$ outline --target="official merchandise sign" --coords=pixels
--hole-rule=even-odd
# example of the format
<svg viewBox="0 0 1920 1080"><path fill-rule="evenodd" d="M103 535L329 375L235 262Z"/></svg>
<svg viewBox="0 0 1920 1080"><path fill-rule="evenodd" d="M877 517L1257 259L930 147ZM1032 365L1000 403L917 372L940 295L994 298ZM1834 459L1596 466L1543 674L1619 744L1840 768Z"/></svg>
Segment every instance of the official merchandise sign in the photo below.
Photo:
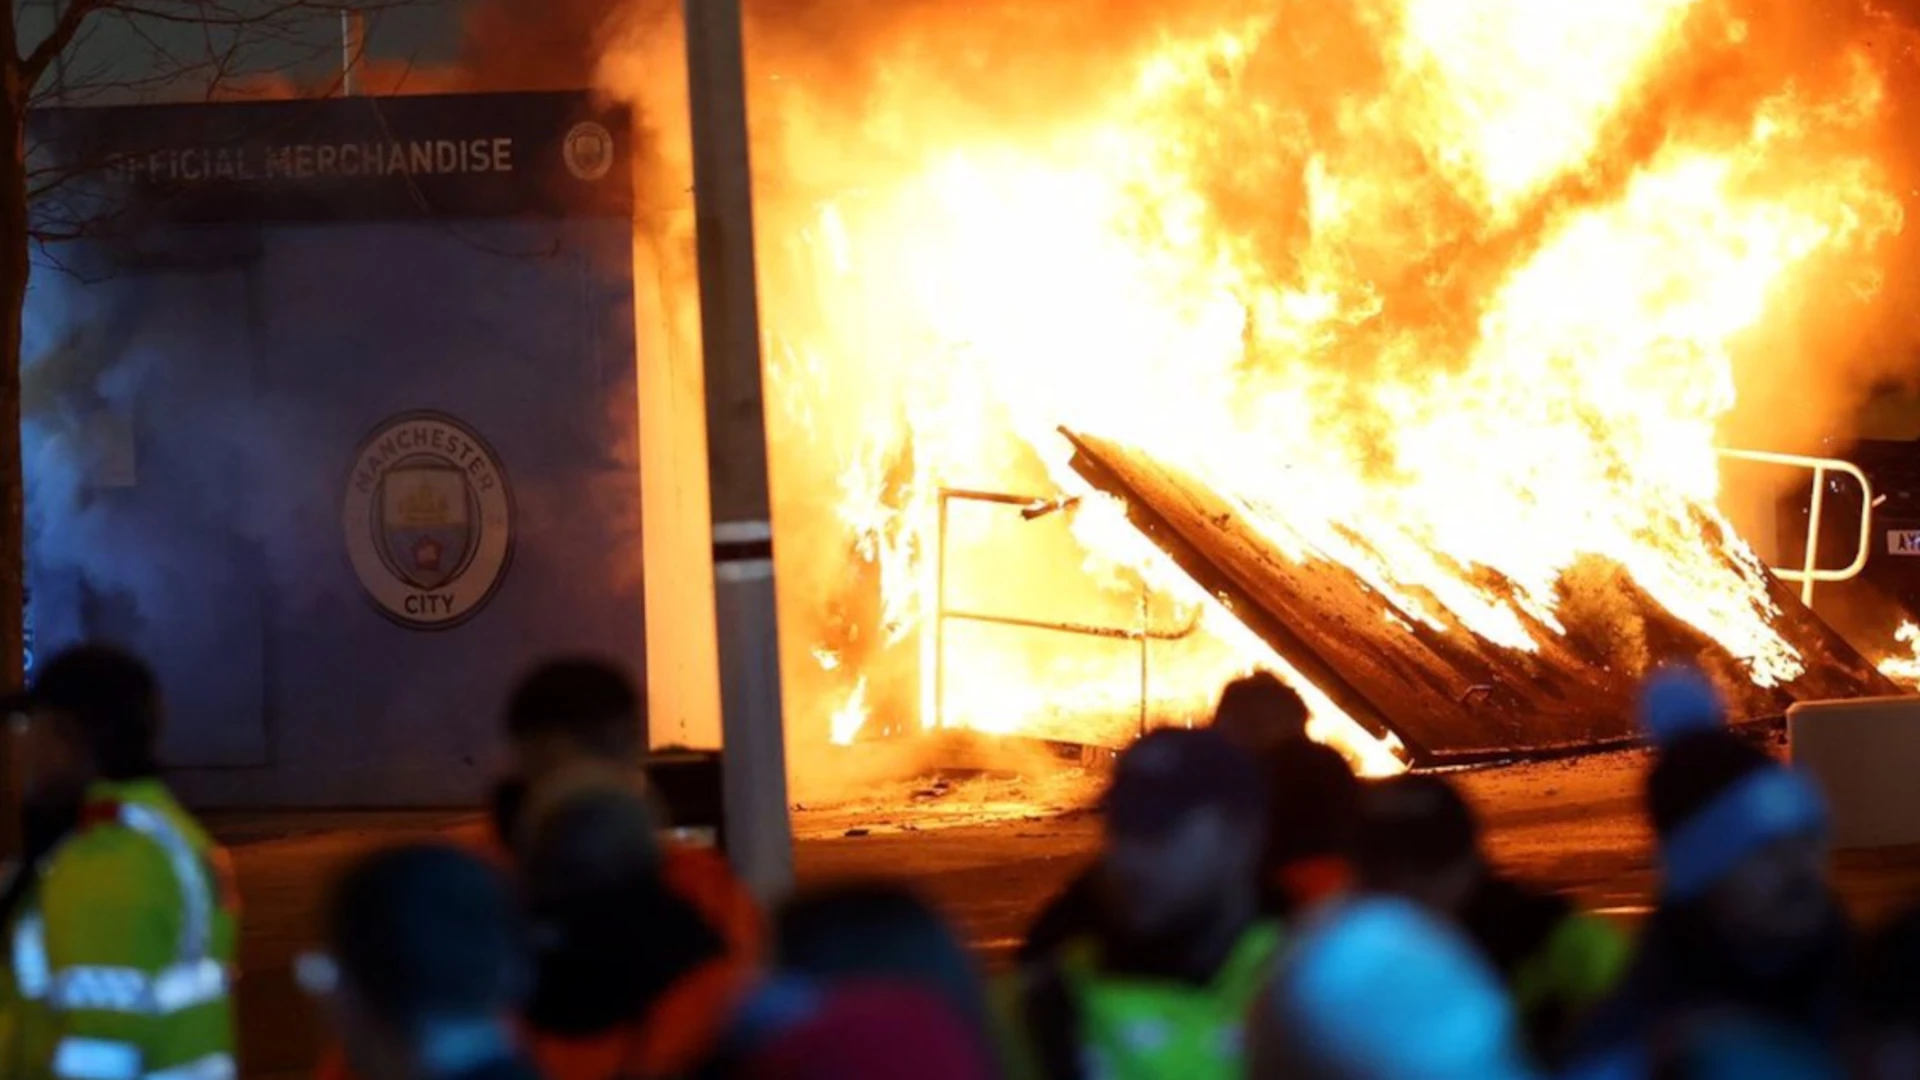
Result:
<svg viewBox="0 0 1920 1080"><path fill-rule="evenodd" d="M204 223L556 216L631 216L631 127L627 113L584 93L541 93L332 98L322 100L39 109L29 119L32 151L53 176L66 169L75 182L56 185L56 197L84 201L90 213L102 204L177 223Z"/></svg>
<svg viewBox="0 0 1920 1080"><path fill-rule="evenodd" d="M507 474L497 454L478 432L453 416L431 411L397 415L378 426L359 448L345 490L343 512L344 534L348 557L367 595L388 618L412 629L433 630L455 627L476 615L498 590L511 561L513 546L513 502Z"/></svg>

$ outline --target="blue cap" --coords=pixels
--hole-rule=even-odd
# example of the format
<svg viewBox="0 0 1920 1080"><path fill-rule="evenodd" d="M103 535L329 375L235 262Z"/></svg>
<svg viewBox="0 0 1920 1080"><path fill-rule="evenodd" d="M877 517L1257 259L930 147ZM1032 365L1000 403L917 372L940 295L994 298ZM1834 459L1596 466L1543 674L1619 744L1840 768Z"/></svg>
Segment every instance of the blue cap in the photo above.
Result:
<svg viewBox="0 0 1920 1080"><path fill-rule="evenodd" d="M1475 948L1450 927L1407 900L1364 895L1341 904L1303 927L1303 934L1277 973L1272 1005L1294 1052L1305 1054L1312 1064L1353 1080L1520 1080L1536 1075L1525 1060L1510 996Z"/></svg>
<svg viewBox="0 0 1920 1080"><path fill-rule="evenodd" d="M1660 854L1663 893L1674 900L1687 901L1700 897L1749 856L1776 841L1792 836L1825 836L1830 828L1829 811L1822 792L1814 782L1793 768L1773 766L1752 773L1720 793L1666 837L1661 837Z"/></svg>
<svg viewBox="0 0 1920 1080"><path fill-rule="evenodd" d="M1668 747L1685 735L1725 727L1727 715L1724 699L1713 683L1698 669L1690 665L1672 665L1657 669L1641 685L1638 703L1640 726L1656 744Z"/></svg>

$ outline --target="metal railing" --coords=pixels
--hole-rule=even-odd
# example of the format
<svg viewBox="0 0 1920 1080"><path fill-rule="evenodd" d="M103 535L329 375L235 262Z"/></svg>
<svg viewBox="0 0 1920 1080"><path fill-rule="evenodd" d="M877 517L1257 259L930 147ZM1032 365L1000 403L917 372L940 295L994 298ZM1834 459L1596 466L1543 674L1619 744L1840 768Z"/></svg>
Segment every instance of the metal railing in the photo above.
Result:
<svg viewBox="0 0 1920 1080"><path fill-rule="evenodd" d="M1812 480L1804 558L1800 568L1771 567L1772 572L1783 580L1800 584L1802 602L1811 607L1816 583L1846 581L1858 576L1864 569L1869 558L1872 540L1872 516L1875 500L1869 479L1856 465L1840 459L1735 449L1722 449L1717 452L1724 458L1812 470ZM1858 547L1854 558L1846 567L1836 569L1818 567L1818 551L1826 483L1829 473L1841 473L1854 479L1861 489L1861 509Z"/></svg>
<svg viewBox="0 0 1920 1080"><path fill-rule="evenodd" d="M963 489L941 488L938 493L938 517L935 562L935 600L931 647L933 672L931 727L937 730L945 727L945 626L949 620L1110 640L1137 641L1140 647L1139 670L1140 681L1139 732L1144 735L1149 720L1150 643L1181 640L1195 633L1199 623L1198 608L1184 625L1169 629L1155 629L1149 620L1151 595L1145 581L1141 583L1136 627L1110 626L947 609L947 566L949 507L954 500L1021 507L1021 519L1029 522L1072 508L1079 500L1073 497L1048 498Z"/></svg>

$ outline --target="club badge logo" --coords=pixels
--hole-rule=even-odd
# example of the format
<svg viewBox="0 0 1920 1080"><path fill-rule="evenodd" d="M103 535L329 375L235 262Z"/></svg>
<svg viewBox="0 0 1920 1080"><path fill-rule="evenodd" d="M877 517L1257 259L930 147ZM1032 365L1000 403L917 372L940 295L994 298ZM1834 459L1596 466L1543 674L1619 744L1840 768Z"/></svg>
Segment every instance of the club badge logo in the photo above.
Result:
<svg viewBox="0 0 1920 1080"><path fill-rule="evenodd" d="M360 446L345 491L343 516L347 554L365 591L385 615L402 625L421 630L452 628L477 614L496 592L510 563L513 545L513 504L506 474L496 453L477 432L452 416L430 412L415 412L394 417L381 424Z"/></svg>
<svg viewBox="0 0 1920 1080"><path fill-rule="evenodd" d="M572 126L563 141L563 155L567 169L578 179L589 182L601 180L611 171L614 163L614 140L610 131L602 124L591 121L583 121Z"/></svg>

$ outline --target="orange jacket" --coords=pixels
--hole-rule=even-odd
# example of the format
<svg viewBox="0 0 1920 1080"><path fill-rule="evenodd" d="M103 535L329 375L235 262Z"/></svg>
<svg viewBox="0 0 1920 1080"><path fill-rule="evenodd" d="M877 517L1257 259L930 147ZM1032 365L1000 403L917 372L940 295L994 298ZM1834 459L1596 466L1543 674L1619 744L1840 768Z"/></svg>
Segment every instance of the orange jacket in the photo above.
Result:
<svg viewBox="0 0 1920 1080"><path fill-rule="evenodd" d="M730 959L757 966L767 959L767 928L759 904L740 881L722 855L708 848L670 844L665 850L661 870L667 886L706 918L727 946Z"/></svg>
<svg viewBox="0 0 1920 1080"><path fill-rule="evenodd" d="M681 978L670 993L634 1023L596 1036L572 1038L530 1031L527 1049L544 1080L625 1080L678 1077L692 1071L717 1046L739 1002L758 979L757 969L727 959L700 966Z"/></svg>
<svg viewBox="0 0 1920 1080"><path fill-rule="evenodd" d="M525 1032L528 1052L545 1080L623 1080L634 1077L669 1077L683 1073L702 1060L718 1040L736 1002L755 981L765 958L766 930L759 907L717 851L672 844L665 849L661 870L668 887L697 909L727 944L728 956L690 971L645 1015L620 1028L590 1037L565 1037L531 1030ZM324 1049L314 1080L358 1080L337 1043ZM494 845L490 855L505 863L507 856Z"/></svg>
<svg viewBox="0 0 1920 1080"><path fill-rule="evenodd" d="M1311 907L1350 888L1354 877L1351 863L1341 856L1325 855L1295 859L1272 870L1270 880L1288 899L1295 910Z"/></svg>

